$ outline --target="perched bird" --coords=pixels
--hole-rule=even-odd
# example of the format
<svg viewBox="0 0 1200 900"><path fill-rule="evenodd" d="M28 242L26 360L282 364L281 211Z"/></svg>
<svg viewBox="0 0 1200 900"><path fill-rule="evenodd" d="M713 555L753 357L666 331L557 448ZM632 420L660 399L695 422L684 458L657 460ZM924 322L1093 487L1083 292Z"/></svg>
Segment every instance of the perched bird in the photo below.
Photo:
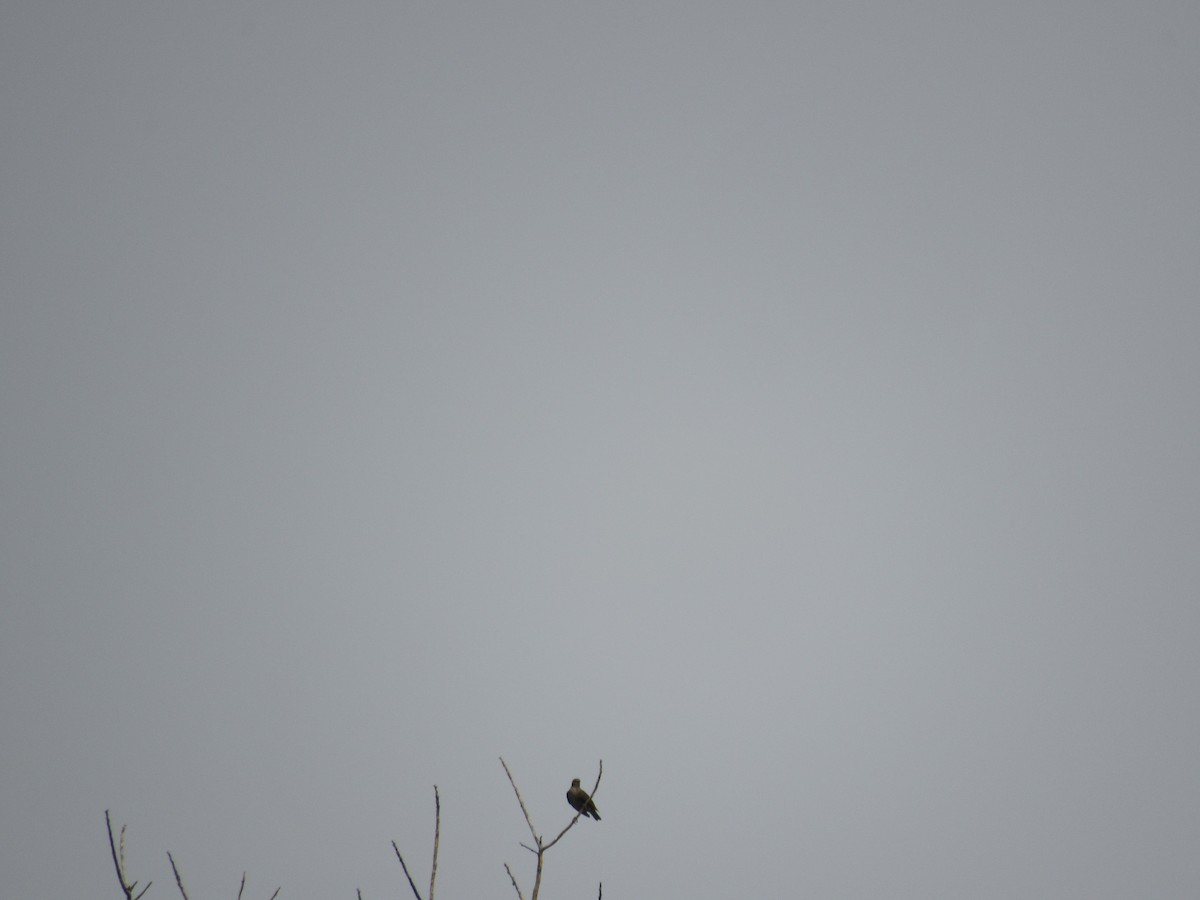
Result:
<svg viewBox="0 0 1200 900"><path fill-rule="evenodd" d="M566 798L571 807L582 813L584 817L590 816L598 822L601 818L594 803L588 793L581 788L579 778L575 778L566 794Z"/></svg>

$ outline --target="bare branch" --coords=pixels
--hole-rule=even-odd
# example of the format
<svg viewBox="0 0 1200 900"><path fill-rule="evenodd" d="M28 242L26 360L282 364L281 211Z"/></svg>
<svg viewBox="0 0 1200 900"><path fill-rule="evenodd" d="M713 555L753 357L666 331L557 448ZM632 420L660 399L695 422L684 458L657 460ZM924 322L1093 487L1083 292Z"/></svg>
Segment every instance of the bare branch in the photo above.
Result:
<svg viewBox="0 0 1200 900"><path fill-rule="evenodd" d="M392 845L407 878L414 895L418 900L422 899L395 841L392 841Z"/></svg>
<svg viewBox="0 0 1200 900"><path fill-rule="evenodd" d="M246 881L246 872L244 871L242 876L241 883L239 889L237 900L242 900L242 897Z"/></svg>
<svg viewBox="0 0 1200 900"><path fill-rule="evenodd" d="M536 831L515 781L505 761L500 756L500 761L513 788L535 844L541 847L542 842Z"/></svg>
<svg viewBox="0 0 1200 900"><path fill-rule="evenodd" d="M543 871L544 859L544 850L537 854L536 862L535 879L533 888L530 896L530 900L537 900L540 890L540 885Z"/></svg>
<svg viewBox="0 0 1200 900"><path fill-rule="evenodd" d="M281 886L279 886L271 896L270 900L276 900L281 890Z"/></svg>
<svg viewBox="0 0 1200 900"><path fill-rule="evenodd" d="M132 898L132 886L128 885L125 879L122 862L117 847L114 837L111 821L110 810L105 810L106 823L112 857L120 885L127 898ZM124 828L122 828L122 847L123 843Z"/></svg>
<svg viewBox="0 0 1200 900"><path fill-rule="evenodd" d="M598 893L597 900L602 900L602 882L598 884Z"/></svg>
<svg viewBox="0 0 1200 900"><path fill-rule="evenodd" d="M356 889L357 899L358 900L362 900L362 896L361 889Z"/></svg>
<svg viewBox="0 0 1200 900"><path fill-rule="evenodd" d="M437 786L434 784L435 798L435 833L433 847L431 873L429 891L429 900L434 900L434 894L437 871L439 840L440 842L440 797Z"/></svg>
<svg viewBox="0 0 1200 900"><path fill-rule="evenodd" d="M524 900L524 898L516 880L512 872L507 863L505 863L504 866L508 874L519 899L520 900Z"/></svg>
<svg viewBox="0 0 1200 900"><path fill-rule="evenodd" d="M545 852L560 840L575 824L583 813L583 809L578 810L566 827L548 844L537 833L519 790L508 766L501 756L500 761L513 788L534 840L536 849L523 843L519 845L536 854L536 872L530 900L538 900L543 869ZM592 793L596 793L603 774L603 761L600 759L598 775ZM524 900L508 866L504 864L507 870L520 899Z"/></svg>
<svg viewBox="0 0 1200 900"><path fill-rule="evenodd" d="M114 838L110 810L105 810L106 823L112 857L120 885L128 900L139 900L151 886L152 882L148 882L144 888L135 897L134 892L137 886L137 882L128 883L125 868L125 826L121 827L119 842Z"/></svg>
<svg viewBox="0 0 1200 900"><path fill-rule="evenodd" d="M440 796L437 786L434 784L435 800L435 831L429 893L429 900L433 900L436 881L438 854L440 839ZM393 848L401 864L412 891L417 900L422 900L419 892L395 841L391 841Z"/></svg>
<svg viewBox="0 0 1200 900"><path fill-rule="evenodd" d="M582 815L582 809L575 814L568 824L555 838L545 845L544 850L547 850L556 844L576 823Z"/></svg>
<svg viewBox="0 0 1200 900"><path fill-rule="evenodd" d="M180 873L170 852L168 851L167 855L171 864L179 889L184 900L189 900L188 896L184 887Z"/></svg>

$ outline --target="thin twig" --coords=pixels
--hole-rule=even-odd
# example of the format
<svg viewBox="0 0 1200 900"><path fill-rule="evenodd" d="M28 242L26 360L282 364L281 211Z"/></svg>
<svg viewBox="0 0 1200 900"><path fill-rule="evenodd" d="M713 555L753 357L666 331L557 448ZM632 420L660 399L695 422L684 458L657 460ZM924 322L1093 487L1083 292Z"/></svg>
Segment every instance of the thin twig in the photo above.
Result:
<svg viewBox="0 0 1200 900"><path fill-rule="evenodd" d="M269 900L276 900L281 890L281 886L276 888L276 889Z"/></svg>
<svg viewBox="0 0 1200 900"><path fill-rule="evenodd" d="M558 842L576 823L582 815L583 811L579 810L564 829L551 841L542 850L548 849Z"/></svg>
<svg viewBox="0 0 1200 900"><path fill-rule="evenodd" d="M169 850L167 854L172 867L178 887L184 900L189 900L188 896L184 887L180 873Z"/></svg>
<svg viewBox="0 0 1200 900"><path fill-rule="evenodd" d="M120 885L128 900L140 900L152 884L152 881L147 883L145 887L135 896L133 892L137 886L137 882L127 883L125 871L125 826L122 826L120 833L119 848L113 833L110 811L105 809L106 823L112 856Z"/></svg>
<svg viewBox="0 0 1200 900"><path fill-rule="evenodd" d="M431 873L429 891L429 900L434 900L434 894L437 871L439 842L440 838L440 798L437 786L434 784L435 798L435 834L433 846Z"/></svg>
<svg viewBox="0 0 1200 900"><path fill-rule="evenodd" d="M504 866L509 876L513 886L518 896L519 900L525 900L511 869L506 862Z"/></svg>
<svg viewBox="0 0 1200 900"><path fill-rule="evenodd" d="M106 823L112 857L120 885L127 898L132 898L132 887L126 883L122 862L119 855L113 832L109 810L105 810ZM122 847L123 843L124 828L122 828Z"/></svg>
<svg viewBox="0 0 1200 900"><path fill-rule="evenodd" d="M392 841L392 845L407 878L414 895L418 900L422 900L421 896L411 876L404 860L395 841Z"/></svg>
<svg viewBox="0 0 1200 900"><path fill-rule="evenodd" d="M513 777L505 761L500 756L500 761L513 788L535 844L540 848L542 844L541 838L538 835L525 805L522 797Z"/></svg>
<svg viewBox="0 0 1200 900"><path fill-rule="evenodd" d="M244 870L242 877L237 900L242 900L243 893L246 881L246 873Z"/></svg>

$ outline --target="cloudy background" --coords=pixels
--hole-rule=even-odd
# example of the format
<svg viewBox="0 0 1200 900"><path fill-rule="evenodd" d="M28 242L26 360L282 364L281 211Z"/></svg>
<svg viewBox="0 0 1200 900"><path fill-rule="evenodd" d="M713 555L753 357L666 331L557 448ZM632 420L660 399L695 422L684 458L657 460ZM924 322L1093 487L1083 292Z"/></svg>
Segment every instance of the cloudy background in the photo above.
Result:
<svg viewBox="0 0 1200 900"><path fill-rule="evenodd" d="M1200 53L1200 7L1191 2L383 2L9 2L0 11L0 879L9 897L118 897L102 813L129 824L129 868L156 899L175 895L165 851L174 852L194 900L233 896L248 869L247 898L405 897L392 838L426 880L436 783L443 809L439 897L512 897L503 862L531 887L529 836L497 758L509 761L539 829L552 836L569 820L563 791L604 763L599 823L583 822L547 857L546 898L700 898L1195 898L1200 892Z"/></svg>

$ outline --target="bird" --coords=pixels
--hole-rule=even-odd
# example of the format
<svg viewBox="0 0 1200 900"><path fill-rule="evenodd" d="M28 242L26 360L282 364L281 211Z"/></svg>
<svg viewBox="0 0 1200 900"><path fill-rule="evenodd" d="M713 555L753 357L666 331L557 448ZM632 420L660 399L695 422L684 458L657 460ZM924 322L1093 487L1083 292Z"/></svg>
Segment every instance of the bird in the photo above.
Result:
<svg viewBox="0 0 1200 900"><path fill-rule="evenodd" d="M574 778L570 788L566 793L566 797L571 807L582 813L584 817L590 816L598 822L601 818L594 803L588 793L581 788L579 778Z"/></svg>

